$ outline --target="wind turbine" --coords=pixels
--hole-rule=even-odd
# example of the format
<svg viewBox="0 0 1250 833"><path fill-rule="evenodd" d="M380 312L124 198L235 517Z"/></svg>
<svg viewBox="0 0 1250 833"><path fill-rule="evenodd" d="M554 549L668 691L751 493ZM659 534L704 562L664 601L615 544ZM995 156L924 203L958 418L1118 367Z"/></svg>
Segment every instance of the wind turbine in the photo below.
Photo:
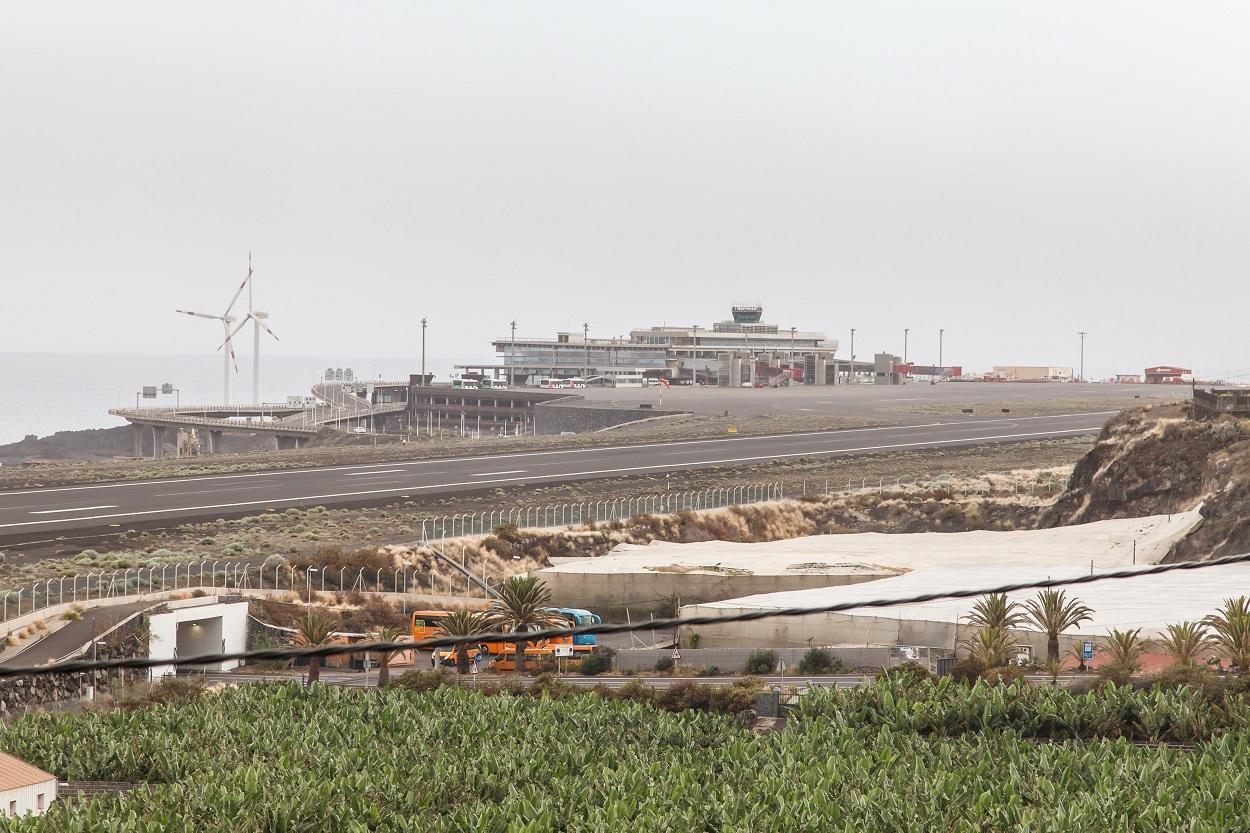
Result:
<svg viewBox="0 0 1250 833"><path fill-rule="evenodd" d="M249 253L249 267L248 276L239 286L223 314L217 315L178 309L176 312L202 318L221 321L225 338L222 346L227 348L223 356L224 364L224 379L223 386L224 404L230 404L231 398L231 365L234 364L234 370L237 374L237 362L233 348L231 328L229 327L238 319L230 314L243 289L249 282L251 275L251 259Z"/></svg>
<svg viewBox="0 0 1250 833"><path fill-rule="evenodd" d="M278 342L280 340L264 322L269 317L268 313L255 308L253 297L253 272L251 262L251 256L249 252L249 267L247 277L232 300L231 307L238 297L245 285L248 290L248 312L233 331L229 332L221 347L225 347L230 344L233 337L251 320L253 324L253 404L261 405L260 382L260 334L261 328Z"/></svg>

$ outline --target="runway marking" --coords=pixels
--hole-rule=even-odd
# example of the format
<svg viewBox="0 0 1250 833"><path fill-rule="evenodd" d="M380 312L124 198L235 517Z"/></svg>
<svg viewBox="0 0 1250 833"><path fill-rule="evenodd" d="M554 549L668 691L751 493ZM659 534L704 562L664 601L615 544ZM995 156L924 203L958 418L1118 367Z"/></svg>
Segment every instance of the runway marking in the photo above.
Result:
<svg viewBox="0 0 1250 833"><path fill-rule="evenodd" d="M205 494L238 491L244 491L253 488L250 486L238 486L218 489L208 489L169 493L159 493L155 495L156 497L167 496L182 496L196 494Z"/></svg>
<svg viewBox="0 0 1250 833"><path fill-rule="evenodd" d="M275 504L287 504L336 498L346 498L390 494L475 485L483 483L510 483L524 480L533 481L557 478L574 478L673 468L671 464L653 464L610 469L576 471L546 475L532 475L526 478L503 478L485 481L475 480L419 486L407 485L394 488L265 499L222 504L147 510L74 518L75 521L138 517L165 513L216 510ZM1018 440L1039 437L1055 437L1072 434L1087 434L1097 431L1097 426L1066 430L966 437L955 440L945 439L881 445L823 451L804 451L781 454L769 454L691 462L690 466L706 467L764 460L814 456L827 457L856 453L906 448L963 444L1001 440ZM0 529L56 523L53 519L0 524Z"/></svg>
<svg viewBox="0 0 1250 833"><path fill-rule="evenodd" d="M765 435L748 435L667 442L612 446L594 446L585 448L522 452L498 455L478 455L463 457L442 457L410 461L263 471L237 474L207 475L194 477L128 481L103 484L92 484L0 492L0 497L18 495L115 488L133 486L172 484L201 481L315 474L366 468L371 469L397 465L417 466L486 460L500 460L512 458L576 454L719 443L736 443L811 436L843 436L861 433L904 430L956 424L951 422L936 421L911 425L893 425ZM1015 421L1103 416L1121 413L1117 410L1111 411L1074 413L1026 417L1018 417ZM958 420L958 424L978 425L1014 421L1009 419L982 419Z"/></svg>
<svg viewBox="0 0 1250 833"><path fill-rule="evenodd" d="M471 474L468 476L477 477L492 476L496 475L517 474L524 473L528 470L508 470L506 471L484 472L483 473Z"/></svg>
<svg viewBox="0 0 1250 833"><path fill-rule="evenodd" d="M386 469L388 470L359 472L346 473L344 476L368 476L400 472L406 471L403 469Z"/></svg>
<svg viewBox="0 0 1250 833"><path fill-rule="evenodd" d="M62 509L44 510L31 511L30 514L48 514L86 511L102 509L117 508L115 505L98 505L96 506L79 507Z"/></svg>

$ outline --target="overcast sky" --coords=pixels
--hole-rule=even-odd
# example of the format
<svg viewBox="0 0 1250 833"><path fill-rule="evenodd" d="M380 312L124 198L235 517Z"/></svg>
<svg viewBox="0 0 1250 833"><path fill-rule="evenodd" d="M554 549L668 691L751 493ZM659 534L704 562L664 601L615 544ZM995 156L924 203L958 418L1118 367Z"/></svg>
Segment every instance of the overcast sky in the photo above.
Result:
<svg viewBox="0 0 1250 833"><path fill-rule="evenodd" d="M761 301L769 322L824 331L843 342L856 326L856 353L902 348L902 328L912 328L911 359L936 361L937 328L946 328L946 360L981 369L995 363L1077 364L1077 330L1087 330L1090 375L1176 362L1210 373L1250 372L1245 322L1250 205L1250 11L1244 3L762 2L320 3L8 2L0 11L0 351L212 352L219 330L172 309L222 309L255 252L259 308L269 310L284 354L416 355L416 320L429 317L431 352L480 360L514 317L523 336L590 326L600 337L659 322L710 325L735 301Z"/></svg>

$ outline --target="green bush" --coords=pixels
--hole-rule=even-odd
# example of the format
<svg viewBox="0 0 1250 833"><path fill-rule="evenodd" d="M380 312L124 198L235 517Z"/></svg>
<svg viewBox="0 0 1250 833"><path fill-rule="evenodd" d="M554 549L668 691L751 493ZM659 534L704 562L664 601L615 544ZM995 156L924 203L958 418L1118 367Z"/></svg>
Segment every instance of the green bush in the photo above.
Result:
<svg viewBox="0 0 1250 833"><path fill-rule="evenodd" d="M599 646L589 655L581 659L578 669L579 673L585 676L596 676L611 670L616 651L612 648L607 646Z"/></svg>
<svg viewBox="0 0 1250 833"><path fill-rule="evenodd" d="M767 675L774 672L778 663L778 655L774 650L761 649L752 652L748 657L744 665L744 673L751 675Z"/></svg>
<svg viewBox="0 0 1250 833"><path fill-rule="evenodd" d="M654 667L655 671L663 673L671 672L674 667L674 661L671 656L665 656L657 660Z"/></svg>
<svg viewBox="0 0 1250 833"><path fill-rule="evenodd" d="M844 673L847 667L827 649L813 646L807 650L801 659L797 669L803 674L814 675Z"/></svg>

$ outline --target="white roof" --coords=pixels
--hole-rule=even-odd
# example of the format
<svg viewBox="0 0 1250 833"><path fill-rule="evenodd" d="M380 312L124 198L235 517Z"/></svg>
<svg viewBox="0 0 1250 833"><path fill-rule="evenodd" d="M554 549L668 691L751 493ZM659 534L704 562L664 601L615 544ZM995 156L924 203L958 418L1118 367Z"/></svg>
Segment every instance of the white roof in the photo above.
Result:
<svg viewBox="0 0 1250 833"><path fill-rule="evenodd" d="M1087 572L1092 561L1096 569L1158 562L1173 544L1201 520L1197 509L1186 513L1104 521L1050 529L1001 532L920 533L910 534L859 533L812 536L755 544L715 541L681 544L658 542L644 546L621 544L606 556L567 562L541 572L581 573L688 572L723 573L740 570L753 575L836 574L896 574L913 570L991 565L1042 568L1043 573L1066 566Z"/></svg>
<svg viewBox="0 0 1250 833"><path fill-rule="evenodd" d="M1067 592L1094 610L1093 620L1079 627L1080 634L1103 635L1111 628L1142 628L1146 636L1162 632L1167 624L1187 620L1197 620L1213 612L1226 597L1250 594L1250 564L1236 564L1120 580L1109 580L1071 587ZM1033 567L994 565L990 566L930 569L861 584L766 594L701 604L700 609L732 610L822 606L850 602L903 597L954 590L988 588L1001 584L1086 575L1090 569L1049 570ZM844 611L841 615L953 623L964 618L977 599L960 599L878 608L861 608ZM1036 595L1036 590L1008 594L1011 601L1023 601Z"/></svg>

